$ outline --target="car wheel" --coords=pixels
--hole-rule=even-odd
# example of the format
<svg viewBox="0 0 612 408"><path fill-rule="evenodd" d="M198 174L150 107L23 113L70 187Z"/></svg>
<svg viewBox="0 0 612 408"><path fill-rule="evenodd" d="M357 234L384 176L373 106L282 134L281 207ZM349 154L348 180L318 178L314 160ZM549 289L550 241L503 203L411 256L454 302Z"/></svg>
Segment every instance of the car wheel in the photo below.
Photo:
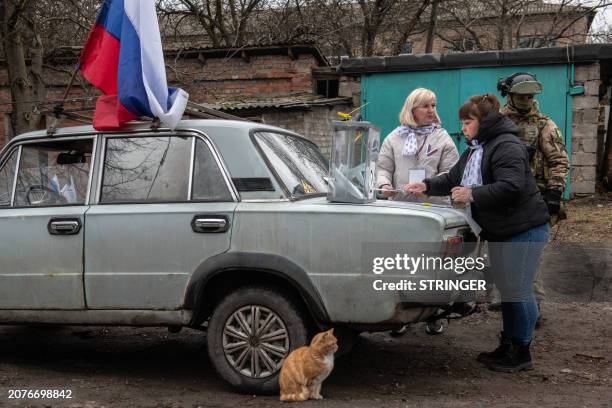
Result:
<svg viewBox="0 0 612 408"><path fill-rule="evenodd" d="M226 297L217 305L210 319L207 332L208 353L213 366L221 377L240 391L253 394L266 394L277 393L279 389L278 378L283 359L293 350L307 344L308 334L306 319L293 302L279 290L273 288L248 286L237 290Z"/></svg>

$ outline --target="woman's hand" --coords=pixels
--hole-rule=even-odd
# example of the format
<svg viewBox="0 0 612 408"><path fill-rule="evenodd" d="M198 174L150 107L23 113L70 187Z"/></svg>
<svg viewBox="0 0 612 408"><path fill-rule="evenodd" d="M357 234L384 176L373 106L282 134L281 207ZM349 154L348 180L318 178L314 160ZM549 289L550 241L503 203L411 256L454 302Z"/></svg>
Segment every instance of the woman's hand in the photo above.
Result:
<svg viewBox="0 0 612 408"><path fill-rule="evenodd" d="M415 195L418 197L423 196L425 191L427 190L426 184L421 182L417 182L415 183L411 183L404 185L403 189L406 193Z"/></svg>
<svg viewBox="0 0 612 408"><path fill-rule="evenodd" d="M381 193L383 197L388 198L393 196L397 193L393 191L392 192L392 187L390 184L386 184L379 187L382 191Z"/></svg>
<svg viewBox="0 0 612 408"><path fill-rule="evenodd" d="M463 187L459 187L459 186L451 189L451 193L452 193L451 197L454 202L463 203L468 203L472 201L472 190L471 188Z"/></svg>

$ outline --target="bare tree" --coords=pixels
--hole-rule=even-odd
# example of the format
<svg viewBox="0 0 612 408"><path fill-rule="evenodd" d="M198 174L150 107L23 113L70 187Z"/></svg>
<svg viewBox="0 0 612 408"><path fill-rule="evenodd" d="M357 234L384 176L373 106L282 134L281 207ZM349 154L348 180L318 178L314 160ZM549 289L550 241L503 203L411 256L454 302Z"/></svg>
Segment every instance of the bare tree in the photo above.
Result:
<svg viewBox="0 0 612 408"><path fill-rule="evenodd" d="M73 0L52 1L48 0L5 0L0 3L0 37L8 74L12 105L11 118L11 131L9 136L37 128L41 119L40 108L46 101L46 86L43 73L46 61L50 55L45 49L54 54L61 49L82 43L91 25L100 1L88 0L81 1Z"/></svg>
<svg viewBox="0 0 612 408"><path fill-rule="evenodd" d="M0 9L2 26L0 30L7 68L14 113L11 116L13 134L23 132L35 127L40 118L37 114L36 104L45 100L44 87L42 83L42 45L40 37L36 30L36 24L33 18L33 1L25 0L5 0L2 4ZM26 64L26 58L30 59L30 64Z"/></svg>
<svg viewBox="0 0 612 408"><path fill-rule="evenodd" d="M169 18L172 24L178 26L185 19L191 19L197 21L199 28L205 32L210 44L215 47L235 47L244 45L246 41L247 27L249 20L257 9L265 6L266 0L157 0L157 8L162 17Z"/></svg>
<svg viewBox="0 0 612 408"><path fill-rule="evenodd" d="M408 38L416 32L421 22L421 19L431 2L430 0L423 0L417 7L413 8L414 12L410 15L404 17L396 24L399 31L393 52L395 55L402 53L404 45L408 40ZM430 24L432 19L435 21L437 20L436 13L432 11L430 19ZM405 7L406 5L403 1L398 7ZM432 38L434 31L432 28Z"/></svg>
<svg viewBox="0 0 612 408"><path fill-rule="evenodd" d="M408 38L421 28L424 12L430 4L430 0L419 1L410 0L288 0L281 9L277 6L268 8L262 16L271 16L266 20L274 22L270 24L261 24L266 18L258 19L259 28L272 27L285 33L282 37L312 41L319 45L328 56L366 56L401 53ZM264 38L271 38L273 43L276 36L267 34Z"/></svg>
<svg viewBox="0 0 612 408"><path fill-rule="evenodd" d="M559 44L585 42L593 16L599 10L610 5L610 0L595 0L587 3L576 0L561 0L557 2L544 2L540 0L446 0L442 6L441 17L443 28L436 33L450 48L456 51L502 49L508 49L522 47L544 47Z"/></svg>

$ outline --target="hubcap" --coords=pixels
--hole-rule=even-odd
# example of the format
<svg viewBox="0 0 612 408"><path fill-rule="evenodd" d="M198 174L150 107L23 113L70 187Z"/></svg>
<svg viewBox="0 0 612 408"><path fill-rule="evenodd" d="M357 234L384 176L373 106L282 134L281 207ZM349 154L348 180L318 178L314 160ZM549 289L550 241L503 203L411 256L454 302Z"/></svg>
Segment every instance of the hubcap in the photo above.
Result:
<svg viewBox="0 0 612 408"><path fill-rule="evenodd" d="M264 378L272 375L279 370L281 361L288 355L289 345L289 335L284 323L278 315L268 308L261 306L249 305L241 308L232 314L226 321L223 332L223 346L225 357L235 370L241 374L251 378Z"/></svg>

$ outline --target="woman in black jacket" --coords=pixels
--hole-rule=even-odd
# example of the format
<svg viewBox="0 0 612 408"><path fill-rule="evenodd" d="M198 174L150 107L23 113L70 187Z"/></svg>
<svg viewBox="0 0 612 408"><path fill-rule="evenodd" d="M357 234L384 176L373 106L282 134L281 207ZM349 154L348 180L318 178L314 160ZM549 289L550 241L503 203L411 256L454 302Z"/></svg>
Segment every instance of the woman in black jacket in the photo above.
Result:
<svg viewBox="0 0 612 408"><path fill-rule="evenodd" d="M499 113L500 102L491 94L472 96L459 110L459 116L462 122L462 131L470 145L450 172L416 183L409 184L404 187L406 192L431 195L451 195L454 202L466 204L476 222L482 227L481 238L488 240L492 267L487 276L498 288L502 296L503 329L499 347L492 352L481 353L477 359L496 371L512 372L532 368L529 348L538 314L537 306L533 291L533 280L538 269L541 252L548 239L548 212L529 167L528 154L525 147L516 136L519 130L513 122Z"/></svg>

